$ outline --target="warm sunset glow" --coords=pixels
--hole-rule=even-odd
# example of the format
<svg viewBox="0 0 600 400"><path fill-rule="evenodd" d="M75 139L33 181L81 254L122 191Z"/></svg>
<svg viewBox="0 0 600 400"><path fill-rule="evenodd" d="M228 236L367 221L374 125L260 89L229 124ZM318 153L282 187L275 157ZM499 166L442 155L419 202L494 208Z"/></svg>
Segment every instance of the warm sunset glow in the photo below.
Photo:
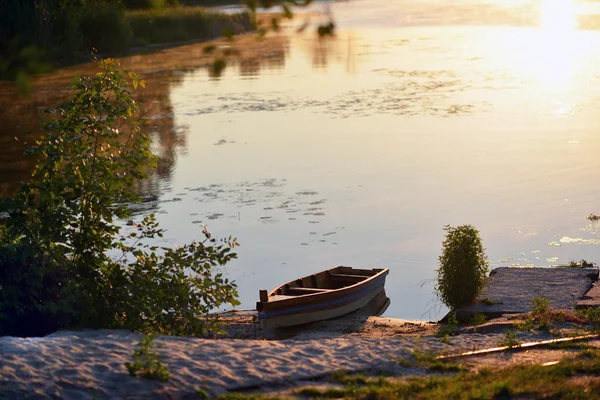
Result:
<svg viewBox="0 0 600 400"><path fill-rule="evenodd" d="M586 43L576 25L576 17L573 0L543 0L540 11L539 29L532 32L523 33L519 39L523 57L519 62L524 70L529 71L551 91L559 91L566 89L578 66L582 56L585 52Z"/></svg>
<svg viewBox="0 0 600 400"><path fill-rule="evenodd" d="M576 27L575 20L575 14L573 4L573 0L545 0L542 5L540 24L542 29L553 34L563 34L574 31Z"/></svg>

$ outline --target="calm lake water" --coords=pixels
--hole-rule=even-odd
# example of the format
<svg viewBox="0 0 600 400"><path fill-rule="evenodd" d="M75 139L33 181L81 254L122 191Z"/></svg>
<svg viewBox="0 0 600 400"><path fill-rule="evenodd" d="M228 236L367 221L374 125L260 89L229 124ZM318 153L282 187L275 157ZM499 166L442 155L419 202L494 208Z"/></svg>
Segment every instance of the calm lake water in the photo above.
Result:
<svg viewBox="0 0 600 400"><path fill-rule="evenodd" d="M591 213L600 213L600 29L600 4L594 2L497 0L480 1L368 0L332 4L331 9L339 29L335 38L319 41L312 30L290 35L280 50L258 62L228 67L220 78L184 63L161 67L156 55L130 58L128 66L141 68L151 84L145 99L161 167L146 188L148 200L139 213L154 211L169 234L169 245L201 238L201 223L217 236L235 235L241 244L239 258L224 270L238 283L242 308L253 308L260 288L270 289L293 278L338 265L391 268L386 287L391 303L386 316L413 319L434 319L447 311L434 300L432 284L446 224L472 224L479 229L492 266L550 266L582 259L599 262L600 226L585 219ZM9 192L16 177L26 176L27 169L13 136L35 136L37 121L28 113L53 104L54 96L41 88L29 104L3 109L5 134L0 136L0 156L6 160L4 190ZM326 9L322 3L311 7L316 12ZM199 44L191 54L202 53Z"/></svg>

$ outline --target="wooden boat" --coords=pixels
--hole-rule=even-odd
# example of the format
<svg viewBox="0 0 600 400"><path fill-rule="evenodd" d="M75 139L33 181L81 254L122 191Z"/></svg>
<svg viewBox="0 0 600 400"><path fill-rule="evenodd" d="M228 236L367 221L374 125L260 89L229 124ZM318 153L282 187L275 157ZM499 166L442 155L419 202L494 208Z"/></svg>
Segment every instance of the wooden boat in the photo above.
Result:
<svg viewBox="0 0 600 400"><path fill-rule="evenodd" d="M344 266L340 266L288 282L278 287L269 293L265 290L259 290L260 301L256 303L261 328L275 328L303 324L338 317L352 312L366 305L383 291L386 277L390 269L358 269Z"/></svg>

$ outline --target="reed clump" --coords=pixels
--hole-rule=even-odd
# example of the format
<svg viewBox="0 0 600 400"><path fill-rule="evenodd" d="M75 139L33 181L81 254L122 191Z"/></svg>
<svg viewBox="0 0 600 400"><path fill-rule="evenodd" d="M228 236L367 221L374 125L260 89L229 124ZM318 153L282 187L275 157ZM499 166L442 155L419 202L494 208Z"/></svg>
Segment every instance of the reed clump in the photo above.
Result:
<svg viewBox="0 0 600 400"><path fill-rule="evenodd" d="M232 14L223 14L209 11L201 7L176 7L172 8L140 10L132 10L125 13L125 20L130 27L133 37L133 45L144 45L202 39L206 39L246 32L256 28L253 20L248 13Z"/></svg>

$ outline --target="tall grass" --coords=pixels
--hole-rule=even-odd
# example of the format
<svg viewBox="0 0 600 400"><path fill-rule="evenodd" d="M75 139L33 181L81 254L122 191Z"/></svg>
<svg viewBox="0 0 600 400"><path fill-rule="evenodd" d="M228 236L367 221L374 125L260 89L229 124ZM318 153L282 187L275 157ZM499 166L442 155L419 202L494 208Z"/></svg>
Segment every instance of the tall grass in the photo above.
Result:
<svg viewBox="0 0 600 400"><path fill-rule="evenodd" d="M80 20L80 29L83 48L88 51L94 49L101 53L112 53L123 52L129 49L132 41L132 34L131 29L125 18L125 12L124 8L114 4L94 3L90 3L85 7Z"/></svg>
<svg viewBox="0 0 600 400"><path fill-rule="evenodd" d="M131 28L134 45L142 45L174 42L197 39L207 39L230 34L237 34L251 30L255 27L248 13L229 15L211 12L201 7L178 7L173 8L127 11L125 15L125 20Z"/></svg>

